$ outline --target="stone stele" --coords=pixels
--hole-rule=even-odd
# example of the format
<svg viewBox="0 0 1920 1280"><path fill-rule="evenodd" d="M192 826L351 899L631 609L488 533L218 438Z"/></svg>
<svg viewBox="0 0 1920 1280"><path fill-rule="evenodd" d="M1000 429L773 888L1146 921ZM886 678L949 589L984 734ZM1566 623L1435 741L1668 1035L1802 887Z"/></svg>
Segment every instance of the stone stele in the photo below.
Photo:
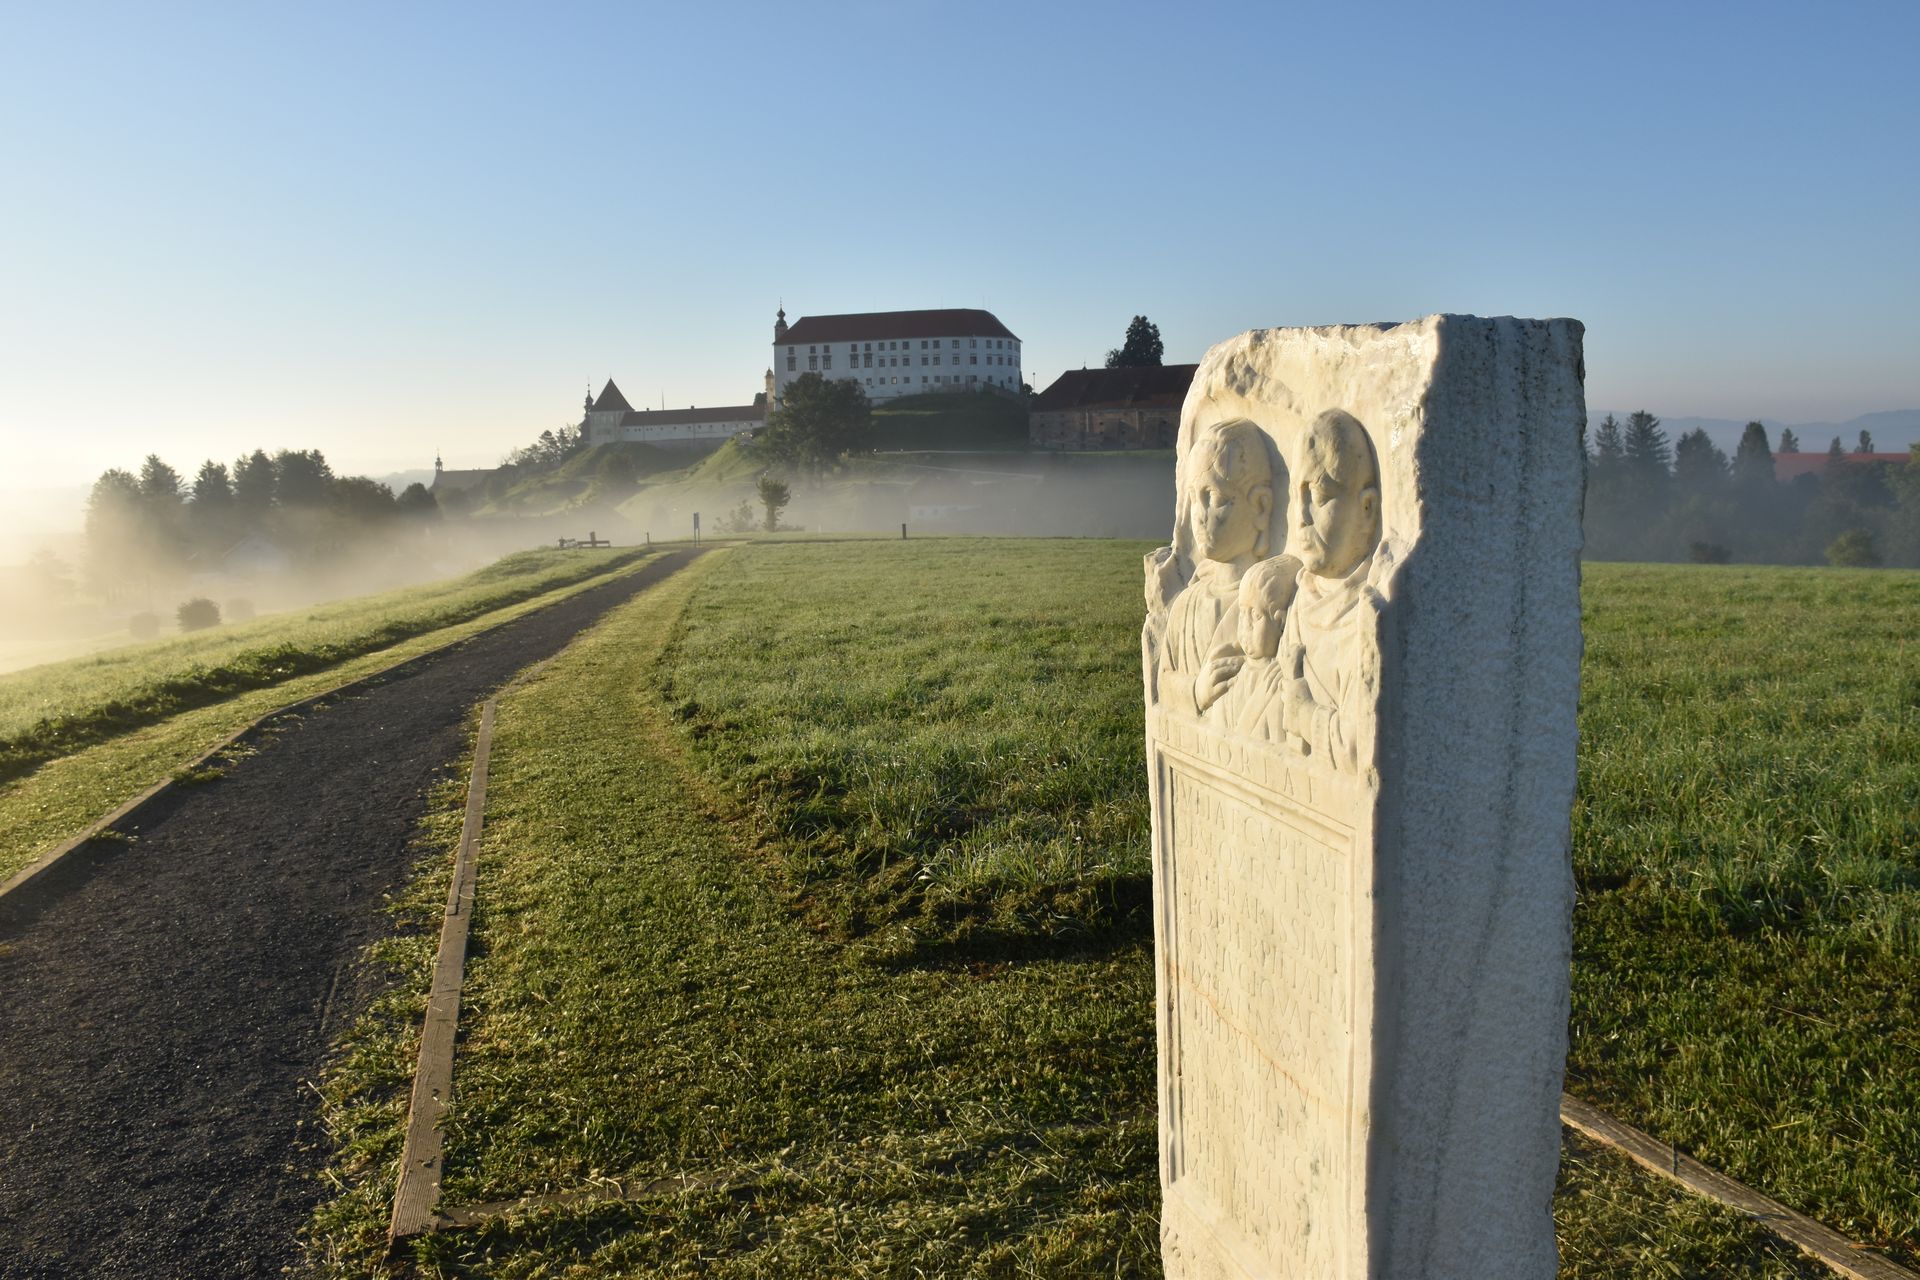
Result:
<svg viewBox="0 0 1920 1280"><path fill-rule="evenodd" d="M1154 862L1164 1267L1172 1280L1278 1277L1302 1280L1548 1279L1557 1265L1551 1213L1568 1008L1572 885L1568 851L1581 645L1579 588L1583 328L1578 322L1442 315L1404 324L1251 331L1213 347L1198 370L1181 415L1173 544L1146 557L1148 618L1143 635Z"/></svg>

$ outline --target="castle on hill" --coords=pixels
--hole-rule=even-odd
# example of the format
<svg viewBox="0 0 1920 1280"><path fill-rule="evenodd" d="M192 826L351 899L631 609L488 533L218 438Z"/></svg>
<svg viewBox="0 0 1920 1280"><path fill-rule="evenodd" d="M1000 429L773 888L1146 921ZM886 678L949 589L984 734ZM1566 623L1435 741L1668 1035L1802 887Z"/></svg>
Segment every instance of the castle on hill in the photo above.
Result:
<svg viewBox="0 0 1920 1280"><path fill-rule="evenodd" d="M771 365L763 375L763 388L751 404L704 408L636 410L610 377L598 396L588 396L579 428L588 445L625 441L692 450L711 450L733 437L763 428L769 407L778 404L793 381L808 372L857 382L875 404L906 395L956 391L990 391L1012 395L1021 389L1020 340L990 312L976 309L947 309L804 316L789 325L783 307L776 314Z"/></svg>

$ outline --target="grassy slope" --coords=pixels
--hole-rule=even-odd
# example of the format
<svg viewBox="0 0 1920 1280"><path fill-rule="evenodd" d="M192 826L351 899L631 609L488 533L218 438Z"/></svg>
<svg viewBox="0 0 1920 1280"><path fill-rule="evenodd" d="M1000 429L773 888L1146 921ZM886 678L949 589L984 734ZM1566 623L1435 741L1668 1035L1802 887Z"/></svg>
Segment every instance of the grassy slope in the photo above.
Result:
<svg viewBox="0 0 1920 1280"><path fill-rule="evenodd" d="M1069 887L1120 883L1144 862L1134 673L1136 547L1108 543L757 546L712 559L623 610L503 707L449 1161L449 1196L456 1204L580 1186L595 1178L718 1173L734 1185L617 1206L542 1211L428 1245L437 1273L462 1275L1154 1274L1151 975L1143 928L1124 896ZM1590 896L1579 915L1575 1071L1584 1086L1672 1083L1669 1100L1704 1118L1743 1101L1742 1078L1689 1079L1688 1046L1713 1043L1722 1009L1742 1007L1752 973L1693 964L1645 979L1603 967L1609 949L1637 945ZM1576 1140L1555 1202L1566 1275L1784 1276L1823 1274L1736 1217L1674 1193ZM403 980L327 1085L346 1192L320 1219L340 1274L367 1274L384 1215L430 943L389 943ZM1651 585L1635 570L1595 567L1588 597L1616 628L1593 621L1593 663L1697 665L1724 650L1704 634L1651 636L1660 620L1749 606L1738 571L1677 569ZM1899 1153L1920 1125L1911 1097L1855 1093L1849 1061L1790 1017L1768 1049L1802 1084L1790 1126L1827 1134L1874 1122ZM1748 1179L1840 1224L1888 1222L1910 1249L1913 1204L1862 1181L1825 1200L1794 1195L1805 1171L1849 1154L1764 1146L1778 1136L1750 1135ZM1652 829L1681 827L1696 804L1645 790L1660 751L1619 749L1627 773L1596 775L1589 747L1577 861L1593 896L1595 779ZM1788 634L1797 596L1837 592L1831 607L1860 625L1905 600L1914 578L1762 574ZM1635 1021L1683 1012L1697 1020L1661 1059L1619 1052ZM1664 698L1626 677L1622 688L1589 685L1588 741L1620 706ZM1646 883L1698 850L1654 840L1635 855ZM1830 964L1823 973L1844 1010L1881 977ZM445 884L437 857L407 905L430 928ZM430 839L443 852L458 831L457 787L449 787ZM1879 687L1861 705L1867 720L1904 715ZM1709 755L1758 732L1736 714ZM1597 1009L1626 990L1628 1012L1597 1028ZM1821 700L1803 662L1783 690ZM1113 809L1092 850L1082 821L1106 805ZM1674 599L1637 618L1625 606L1660 590ZM1797 950L1783 932L1750 965ZM1877 758L1852 769L1904 787ZM1911 843L1861 856L1910 860Z"/></svg>
<svg viewBox="0 0 1920 1280"><path fill-rule="evenodd" d="M517 553L466 576L113 650L0 676L0 779L19 776L41 762L246 690L270 687L418 635L434 631L632 562L642 551L563 552L546 550Z"/></svg>
<svg viewBox="0 0 1920 1280"><path fill-rule="evenodd" d="M458 622L446 596L438 598L440 626L300 675L288 675L263 688L242 691L125 732L65 756L42 763L25 775L0 784L0 879L5 879L49 848L87 828L94 821L200 755L236 729L276 707L376 671L513 618L596 584L608 573L636 568L640 562L625 554L581 553L578 567L593 567L593 575L580 579L573 570L539 576L545 592L529 596L518 588L502 598L511 601ZM404 592L336 606L350 614L356 604L393 603L394 613L363 612L361 621L406 616ZM334 628L338 618L320 623L315 632L324 644L355 631ZM486 597L492 589L469 578L455 581L470 584L452 598L470 603L476 590ZM296 624L280 634L297 642L302 634Z"/></svg>

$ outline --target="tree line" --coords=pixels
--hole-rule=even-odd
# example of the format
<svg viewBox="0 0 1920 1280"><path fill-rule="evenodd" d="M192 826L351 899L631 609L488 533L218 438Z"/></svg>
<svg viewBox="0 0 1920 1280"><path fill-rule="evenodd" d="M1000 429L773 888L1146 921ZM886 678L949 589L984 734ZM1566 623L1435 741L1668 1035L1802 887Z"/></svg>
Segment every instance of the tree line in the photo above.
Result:
<svg viewBox="0 0 1920 1280"><path fill-rule="evenodd" d="M88 580L98 593L111 597L128 588L176 580L195 573L230 571L230 560L253 540L254 560L282 556L291 568L324 568L389 537L395 528L438 519L438 505L424 485L413 483L397 496L385 485L363 476L337 476L319 450L281 450L271 455L258 449L231 464L206 460L190 481L156 454L147 457L137 473L117 468L104 472L92 486L85 515L85 564Z"/></svg>
<svg viewBox="0 0 1920 1280"><path fill-rule="evenodd" d="M1776 479L1775 450L1763 424L1749 421L1731 459L1699 428L1671 440L1657 417L1640 410L1621 423L1609 414L1584 442L1588 466L1584 521L1588 558L1616 560L1920 566L1920 445L1907 465L1865 460L1874 451L1871 436L1862 430L1850 451L1836 436L1820 470L1783 481ZM1788 428L1778 439L1779 453L1800 453L1802 444Z"/></svg>

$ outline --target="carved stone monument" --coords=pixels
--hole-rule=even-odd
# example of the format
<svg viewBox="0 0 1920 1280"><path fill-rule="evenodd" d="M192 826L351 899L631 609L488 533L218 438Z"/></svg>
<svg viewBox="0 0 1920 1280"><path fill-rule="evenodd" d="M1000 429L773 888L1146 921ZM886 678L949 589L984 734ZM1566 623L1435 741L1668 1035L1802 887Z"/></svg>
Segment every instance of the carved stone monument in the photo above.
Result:
<svg viewBox="0 0 1920 1280"><path fill-rule="evenodd" d="M1212 348L1191 385L1179 432L1174 541L1148 557L1143 641L1154 853L1164 1262L1170 1280L1424 1280L1552 1277L1556 1259L1550 1204L1557 1166L1570 959L1569 813L1574 790L1580 623L1582 328L1576 321L1436 316L1408 324L1252 331Z"/></svg>

